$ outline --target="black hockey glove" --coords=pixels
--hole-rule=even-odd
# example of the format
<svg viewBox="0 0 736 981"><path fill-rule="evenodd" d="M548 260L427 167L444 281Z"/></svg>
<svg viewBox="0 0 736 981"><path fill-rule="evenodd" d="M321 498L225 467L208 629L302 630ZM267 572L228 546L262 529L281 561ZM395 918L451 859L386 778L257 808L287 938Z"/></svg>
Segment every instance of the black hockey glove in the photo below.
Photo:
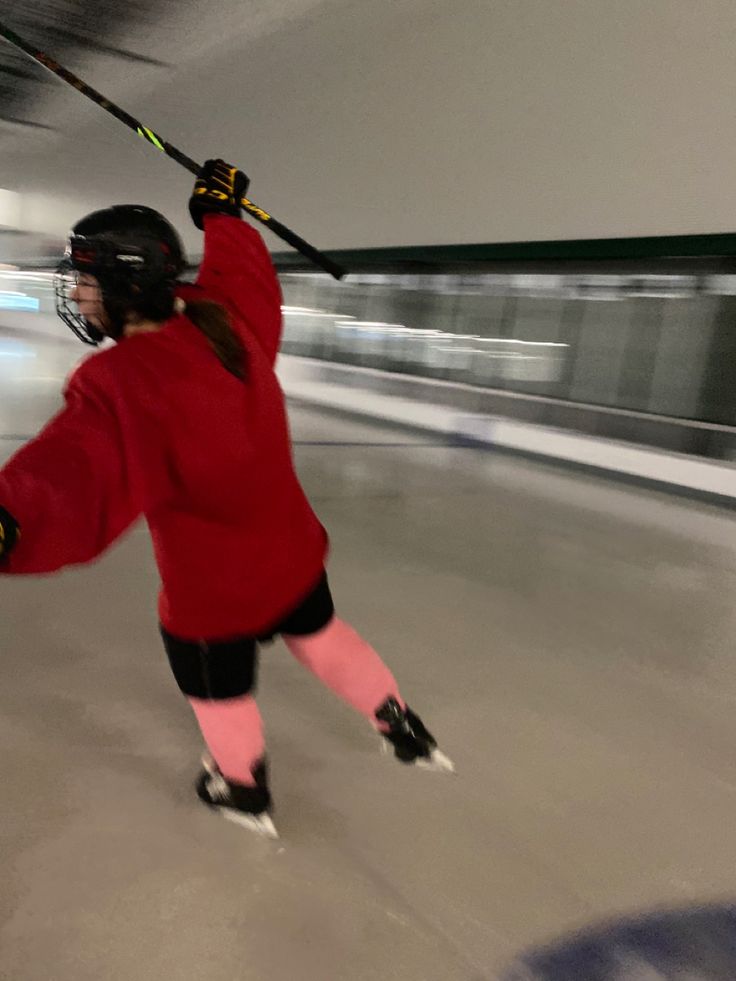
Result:
<svg viewBox="0 0 736 981"><path fill-rule="evenodd" d="M0 564L6 556L7 557L15 545L20 536L20 532L18 524L15 520L4 508L0 507Z"/></svg>
<svg viewBox="0 0 736 981"><path fill-rule="evenodd" d="M206 161L195 184L189 203L190 214L195 225L202 231L204 216L209 213L217 213L240 218L242 209L240 202L247 192L250 180L243 172L219 159Z"/></svg>

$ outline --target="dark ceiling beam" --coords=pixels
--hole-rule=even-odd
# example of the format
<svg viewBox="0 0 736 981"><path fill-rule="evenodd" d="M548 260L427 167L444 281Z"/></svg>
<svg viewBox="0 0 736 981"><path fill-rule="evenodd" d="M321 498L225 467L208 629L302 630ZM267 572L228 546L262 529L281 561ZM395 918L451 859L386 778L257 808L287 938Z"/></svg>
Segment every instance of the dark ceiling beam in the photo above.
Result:
<svg viewBox="0 0 736 981"><path fill-rule="evenodd" d="M37 73L18 68L14 66L0 64L0 74L7 75L20 80L43 84L47 84L49 80L41 70Z"/></svg>
<svg viewBox="0 0 736 981"><path fill-rule="evenodd" d="M48 24L44 33L49 38L45 43L47 47L51 44L51 38L58 39L64 42L64 47L70 46L79 50L84 50L111 55L122 60L159 67L170 67L170 63L164 62L158 59L103 42L87 35L82 31L75 31L54 22ZM38 31L38 21L32 21L26 17L19 17L17 21L20 27L28 27L31 34Z"/></svg>
<svg viewBox="0 0 736 981"><path fill-rule="evenodd" d="M51 131L55 131L57 128L30 120L21 119L17 117L6 116L0 114L0 126L5 124L27 128L32 128Z"/></svg>
<svg viewBox="0 0 736 981"><path fill-rule="evenodd" d="M123 60L160 67L170 67L170 64L154 58L111 45L108 45L71 31L57 27L54 27L54 35L73 43L76 47L100 53L112 55Z"/></svg>

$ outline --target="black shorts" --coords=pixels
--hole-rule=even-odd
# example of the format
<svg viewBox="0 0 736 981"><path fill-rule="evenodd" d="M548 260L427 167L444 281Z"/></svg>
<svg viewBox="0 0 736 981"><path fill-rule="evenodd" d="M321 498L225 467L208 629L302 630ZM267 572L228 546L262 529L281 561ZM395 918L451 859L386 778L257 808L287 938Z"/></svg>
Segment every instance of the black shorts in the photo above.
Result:
<svg viewBox="0 0 736 981"><path fill-rule="evenodd" d="M334 615L334 606L326 574L324 571L319 582L292 611L267 630L256 635L244 635L225 640L210 641L206 640L193 641L177 638L161 627L161 632L168 659L180 690L189 697L204 699L227 699L243 696L254 690L256 683L257 655L258 644L271 642L277 635L306 636L317 632L327 625Z"/></svg>
<svg viewBox="0 0 736 981"><path fill-rule="evenodd" d="M287 616L278 621L274 627L258 635L256 639L261 642L267 642L282 634L288 635L301 636L312 634L322 629L332 618L335 612L326 572L324 570L318 583L309 593Z"/></svg>

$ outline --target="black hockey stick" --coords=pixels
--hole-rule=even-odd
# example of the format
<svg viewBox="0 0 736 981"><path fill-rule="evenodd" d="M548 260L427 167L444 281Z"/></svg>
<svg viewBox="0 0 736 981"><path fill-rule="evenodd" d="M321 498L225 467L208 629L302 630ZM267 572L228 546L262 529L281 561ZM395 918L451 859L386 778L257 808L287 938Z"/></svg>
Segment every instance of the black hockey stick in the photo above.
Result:
<svg viewBox="0 0 736 981"><path fill-rule="evenodd" d="M192 173L197 176L201 168L198 164L101 94L43 52L35 48L0 21L0 36L22 51L83 94ZM307 258L339 280L346 274L345 270L276 219L244 196L241 200L242 208Z"/></svg>

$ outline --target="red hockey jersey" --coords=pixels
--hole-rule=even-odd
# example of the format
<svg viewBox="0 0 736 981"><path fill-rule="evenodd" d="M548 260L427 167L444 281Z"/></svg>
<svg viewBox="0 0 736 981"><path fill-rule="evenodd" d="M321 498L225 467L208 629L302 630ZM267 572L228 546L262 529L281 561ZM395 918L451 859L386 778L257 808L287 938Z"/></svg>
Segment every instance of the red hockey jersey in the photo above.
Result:
<svg viewBox="0 0 736 981"><path fill-rule="evenodd" d="M95 559L143 514L149 526L161 578L160 618L167 631L186 639L214 639L263 632L294 607L319 579L327 548L327 537L303 493L293 467L285 403L274 369L281 334L281 294L270 256L256 230L232 217L213 215L205 219L204 255L196 285L178 288L183 299L207 298L224 305L247 353L245 383L225 370L200 331L183 314L172 317L159 331L134 335L82 362L67 384L64 409L0 471L0 503L20 522L22 536L0 573L39 574Z"/></svg>

